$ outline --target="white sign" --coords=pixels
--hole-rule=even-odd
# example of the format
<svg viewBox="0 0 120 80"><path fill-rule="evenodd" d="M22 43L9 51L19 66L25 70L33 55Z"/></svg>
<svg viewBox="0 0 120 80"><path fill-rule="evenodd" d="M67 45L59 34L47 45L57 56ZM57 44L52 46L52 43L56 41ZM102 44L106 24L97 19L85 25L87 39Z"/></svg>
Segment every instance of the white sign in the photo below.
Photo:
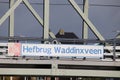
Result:
<svg viewBox="0 0 120 80"><path fill-rule="evenodd" d="M58 44L60 45L56 44L22 44L21 47L21 55L24 56L22 55L27 56L60 56L69 57L67 56L74 57L88 57L90 58L101 57L102 59L103 55L103 46L89 45L68 45Z"/></svg>

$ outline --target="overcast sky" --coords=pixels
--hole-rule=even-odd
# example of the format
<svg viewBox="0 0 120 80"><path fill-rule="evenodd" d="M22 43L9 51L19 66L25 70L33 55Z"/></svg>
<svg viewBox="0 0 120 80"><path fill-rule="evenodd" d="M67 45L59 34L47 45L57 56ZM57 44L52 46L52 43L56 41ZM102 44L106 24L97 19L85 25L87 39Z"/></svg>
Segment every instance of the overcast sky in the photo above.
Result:
<svg viewBox="0 0 120 80"><path fill-rule="evenodd" d="M114 38L117 33L116 32L116 31L120 31L120 0L88 0L90 1L89 10L89 18L94 25L95 25L98 30L103 36L105 39L109 39ZM50 27L51 31L55 34L62 28L63 29L67 32L73 32L80 38L81 38L82 30L82 20L81 18L75 11L72 7L71 5L67 5L65 4L69 4L67 0L50 0L50 3L53 5L50 5ZM41 26L35 19L28 10L23 4L19 4L21 5L15 10L15 36L19 36L34 37L41 37L43 32L43 30ZM28 0L32 3L36 3L32 5L37 12L38 12L41 17L43 17L43 5L39 4L35 4L38 3L43 3L43 0ZM6 11L7 11L9 7L8 3L2 3L4 2L8 2L8 0L0 0L1 4L0 2L0 17L2 17ZM8 36L8 18L0 27L0 36ZM94 36L90 30L89 33L89 38L94 38ZM83 0L75 0L78 4L82 4ZM80 6L82 10L82 5L80 5ZM59 5L54 5L54 4L58 4ZM64 5L61 5L62 4Z"/></svg>

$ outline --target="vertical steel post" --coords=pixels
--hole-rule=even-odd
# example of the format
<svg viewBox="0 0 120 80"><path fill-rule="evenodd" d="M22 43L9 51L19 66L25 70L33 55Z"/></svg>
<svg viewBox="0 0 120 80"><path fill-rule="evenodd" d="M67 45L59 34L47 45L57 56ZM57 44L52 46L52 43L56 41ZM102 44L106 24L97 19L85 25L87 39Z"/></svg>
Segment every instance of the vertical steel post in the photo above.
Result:
<svg viewBox="0 0 120 80"><path fill-rule="evenodd" d="M32 14L36 19L42 26L44 28L44 23L43 20L39 15L34 9L32 6L29 2L28 0L23 0L23 2ZM52 38L56 38L55 35L53 34L54 33L49 30L49 35L50 35L50 37L52 37ZM48 11L49 10L49 5L47 5L48 8L46 8L47 10L46 11L50 12ZM48 20L49 20L49 13L47 14L48 15ZM45 22L47 21L44 18ZM45 9L44 9L44 13L45 13ZM49 21L48 22L49 23ZM45 2L44 2L45 3ZM47 12L46 13L47 13ZM45 16L45 15L44 15ZM46 32L45 33L46 33Z"/></svg>
<svg viewBox="0 0 120 80"><path fill-rule="evenodd" d="M113 61L116 61L116 39L114 39L113 44Z"/></svg>
<svg viewBox="0 0 120 80"><path fill-rule="evenodd" d="M9 27L8 36L11 36L9 37L14 36L14 11L10 14L9 23ZM9 7L11 8L14 4L14 0L9 0L9 4L10 2Z"/></svg>
<svg viewBox="0 0 120 80"><path fill-rule="evenodd" d="M43 29L44 33L43 31L43 37L44 39L48 39L49 37L49 0L44 0L44 23L43 21L44 25L44 31Z"/></svg>
<svg viewBox="0 0 120 80"><path fill-rule="evenodd" d="M84 39L88 39L88 26L84 20L83 21L83 29L82 38ZM87 18L88 16L88 12L89 6L88 8L89 4L89 1L87 0L83 0L83 11Z"/></svg>
<svg viewBox="0 0 120 80"><path fill-rule="evenodd" d="M68 0L72 6L75 10L81 17L87 24L91 30L96 36L97 38L101 40L106 40L104 38L97 29L94 25L89 19L83 12L75 1L76 0Z"/></svg>

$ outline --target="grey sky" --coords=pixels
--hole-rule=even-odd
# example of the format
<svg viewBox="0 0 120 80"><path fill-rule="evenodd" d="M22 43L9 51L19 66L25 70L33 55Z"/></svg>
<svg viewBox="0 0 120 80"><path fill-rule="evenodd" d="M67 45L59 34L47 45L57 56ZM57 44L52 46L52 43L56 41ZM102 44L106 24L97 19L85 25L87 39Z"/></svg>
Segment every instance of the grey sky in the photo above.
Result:
<svg viewBox="0 0 120 80"><path fill-rule="evenodd" d="M114 38L116 34L116 32L114 31L120 30L120 0L90 0L89 13L89 18L96 27L101 34L107 39ZM60 28L61 28L68 32L72 32L76 33L81 39L82 27L82 20L75 11L72 7L71 5L51 5L50 8L50 29L56 34ZM19 4L21 5L15 10L15 36L24 36L31 37L29 36L36 37L41 37L42 35L42 31L43 31L41 26L34 18L31 14L23 4ZM6 20L0 27L0 36L8 36L8 20ZM0 3L0 18L8 9L8 3ZM38 12L41 17L43 16L43 5L36 4L32 4L32 5L37 12ZM50 0L50 3L53 4L68 4L68 1L66 0ZM29 0L30 2L35 3L42 3L43 0ZM75 0L77 3L82 4L82 1L84 0ZM94 38L94 36L89 30L90 36L89 34L90 38ZM6 2L9 0L0 0L0 2ZM109 5L107 6L99 6L101 5ZM110 6L112 5L117 5L115 6ZM82 8L82 5L79 6ZM97 3L97 7L96 5Z"/></svg>

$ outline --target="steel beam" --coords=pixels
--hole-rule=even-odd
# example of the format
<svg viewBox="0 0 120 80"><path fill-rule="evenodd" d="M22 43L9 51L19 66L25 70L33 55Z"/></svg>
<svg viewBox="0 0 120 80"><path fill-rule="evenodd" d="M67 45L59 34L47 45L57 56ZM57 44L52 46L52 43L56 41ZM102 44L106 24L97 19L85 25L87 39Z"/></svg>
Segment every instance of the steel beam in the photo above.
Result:
<svg viewBox="0 0 120 80"><path fill-rule="evenodd" d="M113 78L117 77L115 78L120 78L120 71L114 71L100 70L88 70L76 69L78 70L74 69L73 70L69 69L55 69L55 71L53 71L50 69L30 69L16 68L0 68L0 75L10 75L8 76L15 75L19 75L34 76L80 76L95 77L113 77L111 78L115 77Z"/></svg>
<svg viewBox="0 0 120 80"><path fill-rule="evenodd" d="M49 36L54 39L56 38L56 37L52 31L50 29L49 32Z"/></svg>
<svg viewBox="0 0 120 80"><path fill-rule="evenodd" d="M24 3L29 10L32 14L37 20L41 25L43 25L43 21L41 17L39 15L34 9L28 1L29 0L23 0Z"/></svg>
<svg viewBox="0 0 120 80"><path fill-rule="evenodd" d="M120 31L119 34L115 37L118 39L120 39Z"/></svg>
<svg viewBox="0 0 120 80"><path fill-rule="evenodd" d="M119 78L120 76L120 71L112 71L98 70L84 70L80 69L76 70L68 69L59 69L55 71L57 72L53 75L58 76L81 76L94 77L113 77L111 78L115 77Z"/></svg>
<svg viewBox="0 0 120 80"><path fill-rule="evenodd" d="M52 60L47 59L49 60L31 60L33 59L29 60L21 59L18 58L18 60L10 59L0 59L1 63L0 61L0 64L17 64L15 65L20 64L28 64L35 65L44 64L42 65L47 64L52 64L56 65L56 64L71 65L83 65L88 66L86 65L90 66L88 65L95 66L110 66L119 67L120 65L120 61L106 61L98 60L92 59L94 60L88 59L84 61L85 60L81 61L83 60L74 60L68 59L54 60L50 59Z"/></svg>
<svg viewBox="0 0 120 80"><path fill-rule="evenodd" d="M23 1L26 6L32 14L36 19L42 25L43 28L46 29L44 28L44 23L46 23L47 25L48 26L49 23L48 22L50 21L46 21L45 18L43 22L43 19L39 16L39 14L34 10L34 8L31 6L31 4L28 2L28 0L23 0ZM45 34L47 34L48 35L49 34L52 38L56 38L55 35L53 34L53 32L50 31L50 30L46 30L47 32ZM47 10L49 10L49 6L48 5L46 10L48 13L49 11L47 11ZM47 18L50 15L47 13L47 14L44 14L44 16L48 15ZM44 0L48 2L49 0ZM44 9L45 9L45 8ZM49 18L48 18L49 19ZM44 21L45 21L45 22ZM46 22L47 22L47 23ZM46 26L46 25L45 25ZM49 32L48 32L49 31Z"/></svg>
<svg viewBox="0 0 120 80"><path fill-rule="evenodd" d="M44 0L44 28L43 35L44 39L48 39L49 37L49 2L50 4L49 0Z"/></svg>
<svg viewBox="0 0 120 80"><path fill-rule="evenodd" d="M10 16L19 5L22 1L23 0L17 0L14 4L5 14L5 16L4 14L0 20L0 27L4 21Z"/></svg>
<svg viewBox="0 0 120 80"><path fill-rule="evenodd" d="M12 37L13 35L14 37L14 11L10 14L9 24L10 24L9 26L9 30L8 33L9 31L8 36ZM8 1L10 2L10 8L13 6L15 1L13 0Z"/></svg>
<svg viewBox="0 0 120 80"><path fill-rule="evenodd" d="M72 6L76 11L82 18L87 24L92 31L96 36L97 38L101 40L106 40L104 38L99 32L93 24L83 12L79 7L75 1L73 0L68 0Z"/></svg>
<svg viewBox="0 0 120 80"><path fill-rule="evenodd" d="M50 75L51 74L51 70L49 69L30 69L16 68L0 68L0 75L31 75L29 76L34 75L39 75L43 76L46 75Z"/></svg>
<svg viewBox="0 0 120 80"><path fill-rule="evenodd" d="M38 21L42 26L43 27L44 27L43 24L44 26L43 21L42 19L39 15L33 8L27 0L17 0L14 4L14 0L10 0L10 9L5 13L6 14L2 16L0 20L0 27L4 21L10 16L10 25L9 36L14 36L14 11L19 5L22 1L24 2L27 7L31 12L33 15ZM52 38L56 38L54 34L49 30L49 34Z"/></svg>
<svg viewBox="0 0 120 80"><path fill-rule="evenodd" d="M88 39L88 26L84 20L83 21L83 34L82 35L83 39ZM87 18L88 16L88 14L89 2L88 0L83 0L83 11L86 16Z"/></svg>
<svg viewBox="0 0 120 80"><path fill-rule="evenodd" d="M104 66L102 67L107 66L117 66L115 67L119 66L118 67L120 66L120 62L113 62L109 61L111 62L97 61L77 61L65 60L67 61L61 60L15 60L9 59L11 60L7 59L0 59L1 60L0 64L2 64L0 70L0 75L10 75L8 76L15 75L24 75L28 76L26 75L31 76L80 76L95 77L114 77L119 78L120 76L120 71L114 70L105 70L97 69L99 70L95 69L96 70L92 69L94 70L90 69L69 69L65 68L63 69L59 69L58 66L59 64L71 66L69 65L74 65L78 66L77 65L96 66ZM7 64L9 65L14 64L18 65L19 64L23 65L26 64L36 65L35 64L41 65L39 64L43 65L42 64L44 65L45 64L50 64L51 66L52 67L48 69L40 68L26 68L28 67L24 68L10 68L8 67L10 66L6 66L9 68L3 68L2 67L3 64Z"/></svg>

